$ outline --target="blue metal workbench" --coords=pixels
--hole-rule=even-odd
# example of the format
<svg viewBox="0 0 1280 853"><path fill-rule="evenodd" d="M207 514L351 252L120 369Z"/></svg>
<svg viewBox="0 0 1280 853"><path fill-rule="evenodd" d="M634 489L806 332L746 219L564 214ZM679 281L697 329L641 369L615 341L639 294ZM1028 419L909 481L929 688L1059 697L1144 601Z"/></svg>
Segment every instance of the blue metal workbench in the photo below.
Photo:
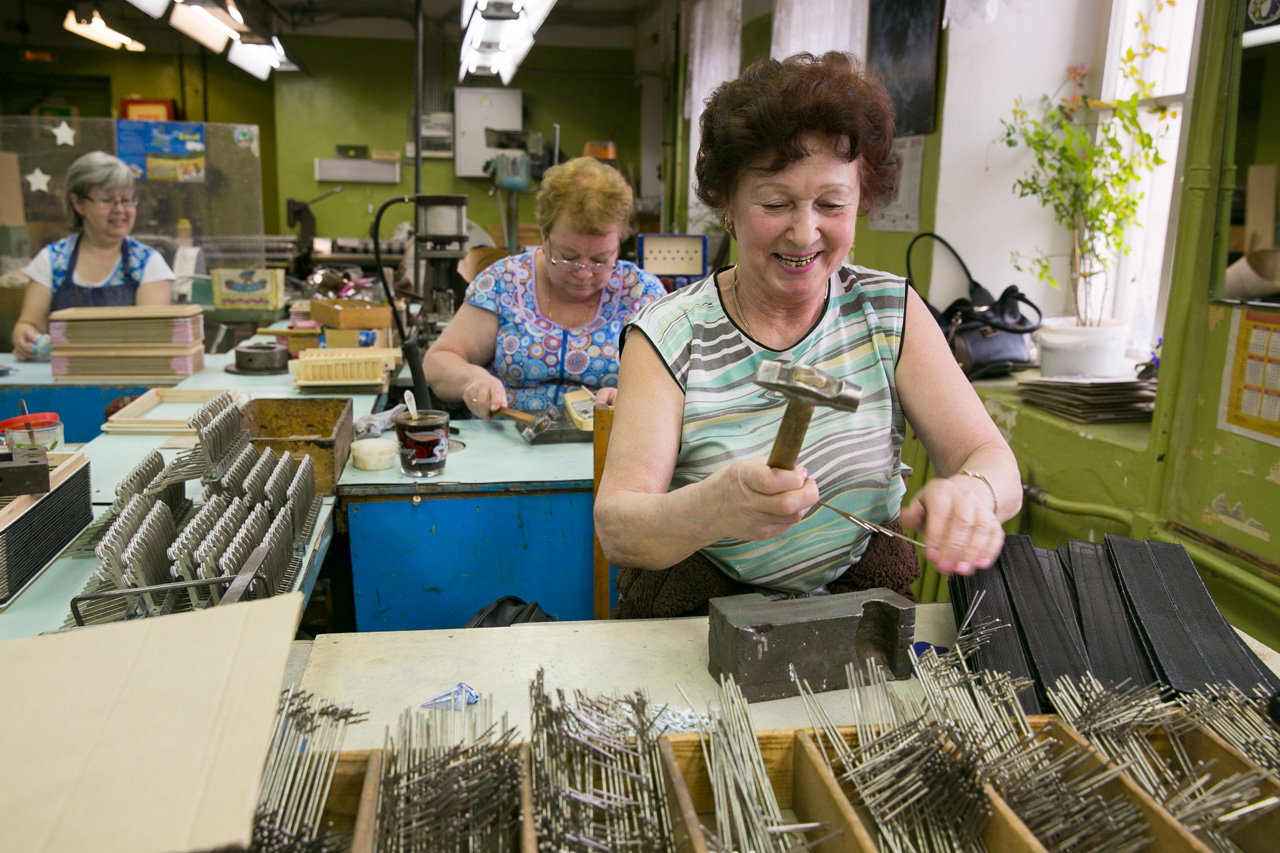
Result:
<svg viewBox="0 0 1280 853"><path fill-rule="evenodd" d="M0 377L0 420L21 414L19 399L26 403L30 412L57 412L64 426L64 441L82 444L97 436L104 419L104 409L119 397L141 395L151 386L120 384L105 385L70 382L54 382L49 362L20 362L10 353L2 353L0 357L0 365L12 368L12 372Z"/></svg>
<svg viewBox="0 0 1280 853"><path fill-rule="evenodd" d="M453 449L439 479L419 480L402 475L397 467L380 471L361 471L350 462L337 485L350 536L357 630L405 630L461 627L476 611L503 595L517 595L563 620L592 619L592 447L590 442L536 446L525 444L514 423L500 419L489 422L474 420L454 421L462 447Z"/></svg>

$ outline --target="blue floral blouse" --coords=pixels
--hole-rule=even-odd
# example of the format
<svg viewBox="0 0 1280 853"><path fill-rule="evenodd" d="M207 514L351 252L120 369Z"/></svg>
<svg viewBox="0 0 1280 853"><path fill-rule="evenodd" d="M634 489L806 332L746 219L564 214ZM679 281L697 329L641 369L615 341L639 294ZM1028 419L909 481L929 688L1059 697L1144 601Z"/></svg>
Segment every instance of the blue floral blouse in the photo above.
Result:
<svg viewBox="0 0 1280 853"><path fill-rule="evenodd" d="M493 361L486 368L506 386L512 408L535 412L560 403L563 392L582 385L592 391L617 384L619 333L641 307L667 294L658 278L627 261L619 261L606 286L596 316L581 328L568 329L544 317L538 309L535 291L535 251L501 259L483 270L466 289L465 302L498 315L499 325Z"/></svg>

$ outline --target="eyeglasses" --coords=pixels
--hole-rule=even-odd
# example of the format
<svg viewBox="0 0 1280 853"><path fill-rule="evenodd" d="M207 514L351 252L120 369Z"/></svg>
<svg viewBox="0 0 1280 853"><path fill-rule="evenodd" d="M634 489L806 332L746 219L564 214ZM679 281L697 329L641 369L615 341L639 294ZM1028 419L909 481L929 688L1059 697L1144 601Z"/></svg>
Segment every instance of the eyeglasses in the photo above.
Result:
<svg viewBox="0 0 1280 853"><path fill-rule="evenodd" d="M548 239L546 255L549 263L554 267L572 273L585 271L592 274L614 270L618 261L582 263L575 261L555 259L553 249Z"/></svg>
<svg viewBox="0 0 1280 853"><path fill-rule="evenodd" d="M118 205L123 208L128 209L136 208L139 201L137 197L104 199L89 197L85 197L84 200L105 207L103 208L113 209Z"/></svg>

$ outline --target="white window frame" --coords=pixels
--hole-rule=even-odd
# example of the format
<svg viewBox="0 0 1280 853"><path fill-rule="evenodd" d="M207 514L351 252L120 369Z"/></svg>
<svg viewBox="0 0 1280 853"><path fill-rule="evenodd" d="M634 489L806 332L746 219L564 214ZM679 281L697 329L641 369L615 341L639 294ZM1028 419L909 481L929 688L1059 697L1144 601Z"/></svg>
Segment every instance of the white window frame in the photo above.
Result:
<svg viewBox="0 0 1280 853"><path fill-rule="evenodd" d="M1144 361L1162 333L1166 313L1180 189L1188 111L1192 108L1192 63L1202 0L1181 0L1156 11L1156 0L1112 0L1109 27L1102 59L1103 77L1100 98L1105 101L1133 95L1134 87L1120 75L1120 56L1140 40L1136 25L1138 13L1145 15L1153 28L1148 40L1166 49L1139 62L1144 79L1154 84L1154 95L1139 102L1144 109L1159 105L1166 108L1171 116L1158 146L1164 163L1139 182L1138 189L1143 195L1137 220L1142 225L1131 227L1126 234L1131 251L1117 259L1109 277L1111 284L1104 295L1106 315L1130 324L1130 353ZM1155 128L1155 116L1144 115L1144 127Z"/></svg>

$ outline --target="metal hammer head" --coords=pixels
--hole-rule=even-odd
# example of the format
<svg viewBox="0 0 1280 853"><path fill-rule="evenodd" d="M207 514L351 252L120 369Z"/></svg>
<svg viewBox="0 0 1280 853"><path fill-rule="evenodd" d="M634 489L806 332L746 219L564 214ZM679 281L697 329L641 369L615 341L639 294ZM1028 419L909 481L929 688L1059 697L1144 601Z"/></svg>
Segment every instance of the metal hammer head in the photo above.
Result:
<svg viewBox="0 0 1280 853"><path fill-rule="evenodd" d="M535 418L531 422L521 427L521 434L524 439L531 444L542 443L538 440L560 417L560 409L553 405Z"/></svg>
<svg viewBox="0 0 1280 853"><path fill-rule="evenodd" d="M774 361L765 361L758 366L754 379L756 383L767 389L780 393L790 401L812 406L821 406L854 412L860 404L861 387L851 382L833 377L826 373L811 366L790 364Z"/></svg>

